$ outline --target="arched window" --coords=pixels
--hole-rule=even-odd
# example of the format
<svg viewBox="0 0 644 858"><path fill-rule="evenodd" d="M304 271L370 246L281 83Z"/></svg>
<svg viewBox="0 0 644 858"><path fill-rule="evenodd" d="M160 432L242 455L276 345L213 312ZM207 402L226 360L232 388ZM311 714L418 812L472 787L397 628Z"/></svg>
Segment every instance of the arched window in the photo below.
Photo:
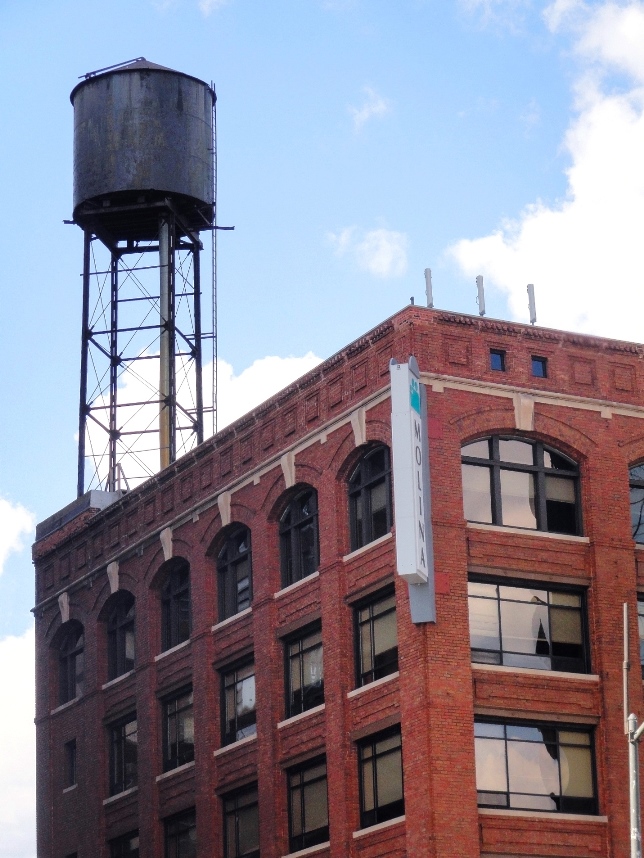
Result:
<svg viewBox="0 0 644 858"><path fill-rule="evenodd" d="M59 673L59 701L61 705L74 699L82 693L84 674L84 632L83 627L80 623L72 622L62 637L58 651Z"/></svg>
<svg viewBox="0 0 644 858"><path fill-rule="evenodd" d="M579 472L577 464L566 456L540 442L509 437L491 436L467 444L462 447L463 504L465 518L469 521L569 534L581 534L579 494Z"/></svg>
<svg viewBox="0 0 644 858"><path fill-rule="evenodd" d="M251 534L247 527L240 525L231 530L217 556L218 589L219 603L219 617L220 621L239 613L251 605L252 596Z"/></svg>
<svg viewBox="0 0 644 858"><path fill-rule="evenodd" d="M390 451L385 445L378 445L366 451L351 475L348 488L350 515L351 551L355 550L388 533L392 525L392 513L390 475Z"/></svg>
<svg viewBox="0 0 644 858"><path fill-rule="evenodd" d="M108 667L108 679L112 680L132 670L135 663L135 600L133 595L123 591L114 597L115 601L107 617Z"/></svg>
<svg viewBox="0 0 644 858"><path fill-rule="evenodd" d="M629 468L629 477L630 499L632 533L633 539L640 544L644 543L644 462Z"/></svg>
<svg viewBox="0 0 644 858"><path fill-rule="evenodd" d="M187 561L181 560L168 573L161 592L162 610L162 651L165 651L189 639L191 631L190 586L190 567Z"/></svg>
<svg viewBox="0 0 644 858"><path fill-rule="evenodd" d="M281 516L279 524L282 585L288 586L312 574L317 570L319 562L317 502L317 492L310 487L299 492L291 501Z"/></svg>

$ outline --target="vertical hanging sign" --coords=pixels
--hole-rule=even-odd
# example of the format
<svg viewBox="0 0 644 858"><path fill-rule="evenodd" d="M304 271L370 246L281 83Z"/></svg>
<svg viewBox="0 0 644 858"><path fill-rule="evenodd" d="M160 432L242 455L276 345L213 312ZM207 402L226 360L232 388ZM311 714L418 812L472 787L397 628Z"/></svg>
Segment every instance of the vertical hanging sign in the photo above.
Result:
<svg viewBox="0 0 644 858"><path fill-rule="evenodd" d="M431 505L426 396L425 386L420 382L420 372L416 359L411 355L407 364L398 364L394 359L390 363L392 415L392 433L393 480L396 534L396 558L398 574L408 582L412 619L414 623L435 622L434 562L431 523Z"/></svg>

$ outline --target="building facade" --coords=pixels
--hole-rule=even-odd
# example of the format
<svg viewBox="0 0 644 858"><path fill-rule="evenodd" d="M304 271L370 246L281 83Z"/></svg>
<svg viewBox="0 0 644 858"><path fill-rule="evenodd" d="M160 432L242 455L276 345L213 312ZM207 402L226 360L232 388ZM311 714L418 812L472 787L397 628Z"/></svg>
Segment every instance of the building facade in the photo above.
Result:
<svg viewBox="0 0 644 858"><path fill-rule="evenodd" d="M38 858L280 858L286 856L557 858L626 858L630 854L627 753L622 700L623 604L630 606L630 708L644 716L638 625L638 596L644 589L644 346L409 306L164 471L124 496L91 493L39 526L33 552L36 571ZM408 584L396 575L396 530L392 494L390 360L404 361L415 355L427 393L437 622L411 622Z"/></svg>

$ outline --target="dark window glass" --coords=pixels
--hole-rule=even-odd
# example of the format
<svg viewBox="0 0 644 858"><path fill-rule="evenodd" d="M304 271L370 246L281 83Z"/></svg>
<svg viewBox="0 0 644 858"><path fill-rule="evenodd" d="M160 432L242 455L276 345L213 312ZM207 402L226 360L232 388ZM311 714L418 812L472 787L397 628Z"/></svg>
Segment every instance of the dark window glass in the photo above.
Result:
<svg viewBox="0 0 644 858"><path fill-rule="evenodd" d="M77 784L77 751L76 738L64 744L64 785L66 789Z"/></svg>
<svg viewBox="0 0 644 858"><path fill-rule="evenodd" d="M83 627L78 623L73 623L62 639L59 649L59 701L61 705L74 699L82 693L84 674L84 638Z"/></svg>
<svg viewBox="0 0 644 858"><path fill-rule="evenodd" d="M168 575L162 590L162 651L165 651L189 639L191 630L190 589L190 568L188 562L182 561L180 565L171 570Z"/></svg>
<svg viewBox="0 0 644 858"><path fill-rule="evenodd" d="M642 678L644 678L644 601L638 600L637 606L638 608L638 621L639 641L640 659Z"/></svg>
<svg viewBox="0 0 644 858"><path fill-rule="evenodd" d="M502 350L490 349L490 369L496 371L504 372L506 368L505 359L506 353Z"/></svg>
<svg viewBox="0 0 644 858"><path fill-rule="evenodd" d="M404 814L403 781L400 726L370 737L358 745L361 815L361 827L367 827Z"/></svg>
<svg viewBox="0 0 644 858"><path fill-rule="evenodd" d="M138 831L134 831L117 838L110 841L110 858L139 858L139 836Z"/></svg>
<svg viewBox="0 0 644 858"><path fill-rule="evenodd" d="M547 378L547 359L544 357L532 356L531 361L532 374L534 377Z"/></svg>
<svg viewBox="0 0 644 858"><path fill-rule="evenodd" d="M118 794L137 785L137 721L135 715L131 715L109 727L110 747L110 795Z"/></svg>
<svg viewBox="0 0 644 858"><path fill-rule="evenodd" d="M464 515L468 521L479 522L575 535L581 534L578 467L572 460L536 441L495 436L465 445L462 449L462 470Z"/></svg>
<svg viewBox="0 0 644 858"><path fill-rule="evenodd" d="M327 841L329 836L327 782L326 762L322 759L288 771L288 795L290 851L294 852Z"/></svg>
<svg viewBox="0 0 644 858"><path fill-rule="evenodd" d="M391 591L374 597L369 602L360 604L356 609L357 656L357 684L361 686L388 675L398 670L398 649L395 593Z"/></svg>
<svg viewBox="0 0 644 858"><path fill-rule="evenodd" d="M224 672L222 676L223 688L223 744L229 744L255 734L256 730L255 668L254 663L250 662Z"/></svg>
<svg viewBox="0 0 644 858"><path fill-rule="evenodd" d="M135 663L135 598L130 594L123 594L108 615L107 624L108 646L108 678L112 680L132 670Z"/></svg>
<svg viewBox="0 0 644 858"><path fill-rule="evenodd" d="M197 854L196 837L196 811L192 809L171 817L164 821L165 835L165 858L196 858Z"/></svg>
<svg viewBox="0 0 644 858"><path fill-rule="evenodd" d="M249 529L242 526L231 531L218 555L217 560L219 603L219 619L223 620L236 614L250 607L252 598L251 534Z"/></svg>
<svg viewBox="0 0 644 858"><path fill-rule="evenodd" d="M257 786L253 785L223 797L224 813L224 844L225 858L259 858L259 823Z"/></svg>
<svg viewBox="0 0 644 858"><path fill-rule="evenodd" d="M586 643L584 598L580 592L551 590L538 585L520 586L484 581L469 581L468 588L471 651L473 662L560 671L588 673L588 650Z"/></svg>
<svg viewBox="0 0 644 858"><path fill-rule="evenodd" d="M388 447L380 445L369 450L362 456L349 481L349 496L351 543L351 550L355 550L388 533L392 525L392 513L390 475L390 456Z"/></svg>
<svg viewBox="0 0 644 858"><path fill-rule="evenodd" d="M176 695L163 701L164 751L164 771L168 771L194 760L194 731L193 708L193 695L191 689L186 689Z"/></svg>
<svg viewBox="0 0 644 858"><path fill-rule="evenodd" d="M475 734L476 774L479 806L528 810L589 814L597 814L597 806L591 733L587 730L556 725L475 721Z"/></svg>
<svg viewBox="0 0 644 858"><path fill-rule="evenodd" d="M317 626L290 639L286 642L287 678L287 717L291 717L316 706L324 702L324 688L323 655L321 628Z"/></svg>
<svg viewBox="0 0 644 858"><path fill-rule="evenodd" d="M638 543L644 544L644 463L630 468L629 473L630 500L632 535L634 540Z"/></svg>
<svg viewBox="0 0 644 858"><path fill-rule="evenodd" d="M319 561L318 542L317 492L313 489L305 489L296 495L291 501L281 517L279 526L282 582L283 586L287 586L312 574L317 570Z"/></svg>

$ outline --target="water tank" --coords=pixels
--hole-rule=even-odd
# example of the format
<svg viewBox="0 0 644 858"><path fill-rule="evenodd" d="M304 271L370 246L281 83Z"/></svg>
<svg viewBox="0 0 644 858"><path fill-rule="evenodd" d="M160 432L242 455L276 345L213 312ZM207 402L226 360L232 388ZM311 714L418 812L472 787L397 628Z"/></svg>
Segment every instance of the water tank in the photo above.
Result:
<svg viewBox="0 0 644 858"><path fill-rule="evenodd" d="M200 79L140 59L129 64L89 76L74 88L70 96L74 111L74 219L82 226L92 226L99 222L116 239L142 239L155 237L157 212L167 198L188 228L195 230L207 228L213 224L213 117L214 91Z"/></svg>

